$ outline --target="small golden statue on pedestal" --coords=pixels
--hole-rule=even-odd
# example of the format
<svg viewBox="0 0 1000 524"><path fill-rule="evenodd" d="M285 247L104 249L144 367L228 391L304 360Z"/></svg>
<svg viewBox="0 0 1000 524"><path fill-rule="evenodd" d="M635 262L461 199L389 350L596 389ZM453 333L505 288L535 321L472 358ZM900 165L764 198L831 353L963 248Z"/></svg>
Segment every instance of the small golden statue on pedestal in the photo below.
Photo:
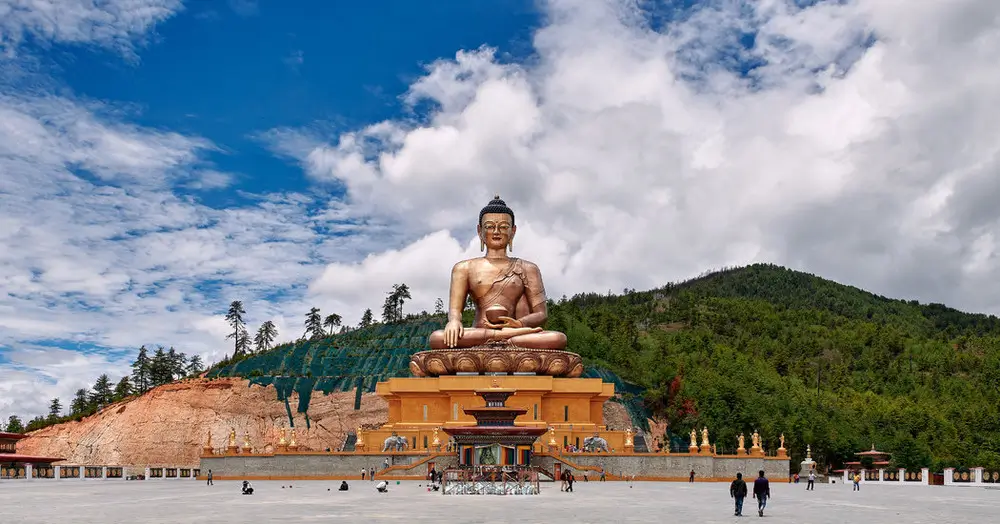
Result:
<svg viewBox="0 0 1000 524"><path fill-rule="evenodd" d="M238 448L236 441L236 433L234 428L231 428L231 431L229 435L228 444L228 451L233 453L237 452Z"/></svg>
<svg viewBox="0 0 1000 524"><path fill-rule="evenodd" d="M355 448L359 450L364 449L364 441L362 431L362 427L358 426L356 430L356 441Z"/></svg>
<svg viewBox="0 0 1000 524"><path fill-rule="evenodd" d="M549 436L550 436L548 444L551 448L555 448L557 447L557 443L555 437L555 432L554 427L550 426L549 429Z"/></svg>
<svg viewBox="0 0 1000 524"><path fill-rule="evenodd" d="M244 436L243 445L243 452L248 453L252 451L252 448L250 440L250 435L248 431L246 431Z"/></svg>
<svg viewBox="0 0 1000 524"><path fill-rule="evenodd" d="M711 446L709 442L709 433L707 427L704 427L702 431L702 440L700 450L703 453L711 453Z"/></svg>
<svg viewBox="0 0 1000 524"><path fill-rule="evenodd" d="M212 455L214 452L212 445L212 438L211 431L208 431L208 437L207 442L202 450L202 455Z"/></svg>
<svg viewBox="0 0 1000 524"><path fill-rule="evenodd" d="M746 452L745 447L745 438L743 433L741 433L738 437L738 443L737 454L743 454Z"/></svg>
<svg viewBox="0 0 1000 524"><path fill-rule="evenodd" d="M625 448L633 448L634 446L632 436L632 432L631 428L627 428L626 430L625 437L625 445L624 443Z"/></svg>
<svg viewBox="0 0 1000 524"><path fill-rule="evenodd" d="M761 441L759 433L755 430L752 436L752 446L750 452L751 455L758 456L762 456L764 453L761 447Z"/></svg>
<svg viewBox="0 0 1000 524"><path fill-rule="evenodd" d="M297 449L298 446L296 442L296 431L294 427L291 430L290 441L288 445L288 449L293 451Z"/></svg>
<svg viewBox="0 0 1000 524"><path fill-rule="evenodd" d="M440 447L441 447L439 438L438 434L439 430L439 428L435 427L433 431L432 445L436 451L440 451Z"/></svg>
<svg viewBox="0 0 1000 524"><path fill-rule="evenodd" d="M697 437L697 433L696 429L692 429L690 435L689 453L697 453L698 451Z"/></svg>
<svg viewBox="0 0 1000 524"><path fill-rule="evenodd" d="M278 449L281 451L285 451L287 448L287 444L285 436L286 434L286 428L282 425L281 429L280 427Z"/></svg>
<svg viewBox="0 0 1000 524"><path fill-rule="evenodd" d="M787 457L787 451L784 446L785 438L782 432L779 438L780 445L777 451L777 457Z"/></svg>

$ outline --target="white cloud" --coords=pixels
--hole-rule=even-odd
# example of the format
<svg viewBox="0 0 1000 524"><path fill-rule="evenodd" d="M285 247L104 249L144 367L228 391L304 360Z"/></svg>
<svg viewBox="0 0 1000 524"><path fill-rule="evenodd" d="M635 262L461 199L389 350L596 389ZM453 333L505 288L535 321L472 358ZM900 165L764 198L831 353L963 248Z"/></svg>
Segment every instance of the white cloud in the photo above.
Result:
<svg viewBox="0 0 1000 524"><path fill-rule="evenodd" d="M134 42L142 39L153 26L171 17L183 8L181 0L0 0L0 50L12 56L24 39L30 35L41 41L74 44L86 44L114 48L130 59L135 59Z"/></svg>
<svg viewBox="0 0 1000 524"><path fill-rule="evenodd" d="M550 294L655 286L712 268L761 260L787 264L891 295L946 302L964 308L998 313L996 263L998 169L1000 70L988 66L1000 44L1000 4L988 0L951 2L820 2L802 9L787 1L710 2L655 32L633 2L554 0L546 4L548 24L535 35L536 55L529 66L500 62L489 49L461 51L453 59L434 62L403 98L412 105L428 102L435 108L424 120L392 120L344 133L330 144L284 128L269 136L276 151L296 157L312 178L344 185L347 216L381 219L412 238L412 244L350 264L331 264L311 289L318 301L326 298L347 308L369 293L403 280L415 288L413 309L425 309L446 292L450 263L471 252L460 248L474 236L476 211L498 191L518 213L524 257L542 260ZM722 58L736 55L759 66L744 77ZM756 46L737 52L732 48L752 33Z"/></svg>

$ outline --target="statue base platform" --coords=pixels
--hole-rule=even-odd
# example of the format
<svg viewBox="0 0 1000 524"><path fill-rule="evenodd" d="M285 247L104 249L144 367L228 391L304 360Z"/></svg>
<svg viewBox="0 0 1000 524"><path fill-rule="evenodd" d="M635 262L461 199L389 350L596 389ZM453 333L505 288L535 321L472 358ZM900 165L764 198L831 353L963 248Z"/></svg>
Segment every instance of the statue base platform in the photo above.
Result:
<svg viewBox="0 0 1000 524"><path fill-rule="evenodd" d="M786 458L788 457L786 448L779 448L776 452L776 456L782 458Z"/></svg>
<svg viewBox="0 0 1000 524"><path fill-rule="evenodd" d="M584 440L596 433L607 441L609 449L623 452L626 448L626 431L610 431L604 425L604 403L615 395L614 383L604 383L600 378L562 378L538 375L449 375L437 377L409 378L392 378L376 385L376 393L388 402L388 421L378 429L361 431L361 439L367 443L369 452L382 450L385 439L395 434L406 439L406 451L433 451L434 431L473 425L476 419L464 410L485 407L485 401L475 391L492 388L495 381L501 388L516 390L507 401L507 406L526 410L514 420L515 426L553 429L555 444L560 450L570 445L583 450ZM535 451L545 451L550 439L547 435L534 443ZM442 441L440 445L447 448L447 442Z"/></svg>
<svg viewBox="0 0 1000 524"><path fill-rule="evenodd" d="M700 453L705 454L712 454L712 449L710 445L708 444L702 444L700 447Z"/></svg>
<svg viewBox="0 0 1000 524"><path fill-rule="evenodd" d="M690 445L688 449L690 454L697 454L699 451L699 447L696 445Z"/></svg>
<svg viewBox="0 0 1000 524"><path fill-rule="evenodd" d="M411 356L410 367L411 374L416 377L434 377L460 374L504 374L533 373L537 375L572 378L579 377L583 371L582 359L578 354L563 350L525 348L506 343L498 343L469 348L435 349L418 352Z"/></svg>
<svg viewBox="0 0 1000 524"><path fill-rule="evenodd" d="M764 450L758 447L752 447L750 450L749 455L755 457L761 457L765 456Z"/></svg>
<svg viewBox="0 0 1000 524"><path fill-rule="evenodd" d="M744 447L740 447L736 450L736 454L739 455L745 455L747 452L745 448Z"/></svg>

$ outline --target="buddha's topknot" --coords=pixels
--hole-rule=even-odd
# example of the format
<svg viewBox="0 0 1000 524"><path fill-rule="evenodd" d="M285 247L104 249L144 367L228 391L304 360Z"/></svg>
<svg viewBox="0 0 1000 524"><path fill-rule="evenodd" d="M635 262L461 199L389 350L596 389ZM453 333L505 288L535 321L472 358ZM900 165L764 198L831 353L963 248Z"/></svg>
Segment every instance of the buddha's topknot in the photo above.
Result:
<svg viewBox="0 0 1000 524"><path fill-rule="evenodd" d="M500 197L499 195L495 195L494 199L489 202L481 211L479 215L479 222L481 223L484 215L490 213L501 213L508 214L511 218L511 225L514 226L514 213Z"/></svg>

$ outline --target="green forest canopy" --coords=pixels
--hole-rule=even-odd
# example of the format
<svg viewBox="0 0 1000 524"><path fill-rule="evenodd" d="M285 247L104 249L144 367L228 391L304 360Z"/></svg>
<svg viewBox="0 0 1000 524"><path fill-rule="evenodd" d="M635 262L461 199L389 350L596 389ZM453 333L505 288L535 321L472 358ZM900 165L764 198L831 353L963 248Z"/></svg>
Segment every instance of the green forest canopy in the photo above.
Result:
<svg viewBox="0 0 1000 524"><path fill-rule="evenodd" d="M820 465L839 465L872 446L893 453L898 467L982 466L1000 470L1000 320L993 316L965 313L940 305L890 299L804 273L772 265L756 265L716 272L693 280L645 292L626 291L620 295L584 294L550 303L549 328L567 333L570 349L584 356L589 371L635 384L644 412L669 423L671 441L684 447L683 435L695 427L708 426L720 451L733 452L738 434L759 431L767 449L774 451L783 432L795 468L809 443ZM274 384L285 399L292 390L304 395L297 410L306 411L311 390L373 389L375 382L389 376L405 376L409 354L426 348L426 334L442 325L442 318L429 314L313 340L280 345L271 351L213 367L209 376L244 376L262 384Z"/></svg>

